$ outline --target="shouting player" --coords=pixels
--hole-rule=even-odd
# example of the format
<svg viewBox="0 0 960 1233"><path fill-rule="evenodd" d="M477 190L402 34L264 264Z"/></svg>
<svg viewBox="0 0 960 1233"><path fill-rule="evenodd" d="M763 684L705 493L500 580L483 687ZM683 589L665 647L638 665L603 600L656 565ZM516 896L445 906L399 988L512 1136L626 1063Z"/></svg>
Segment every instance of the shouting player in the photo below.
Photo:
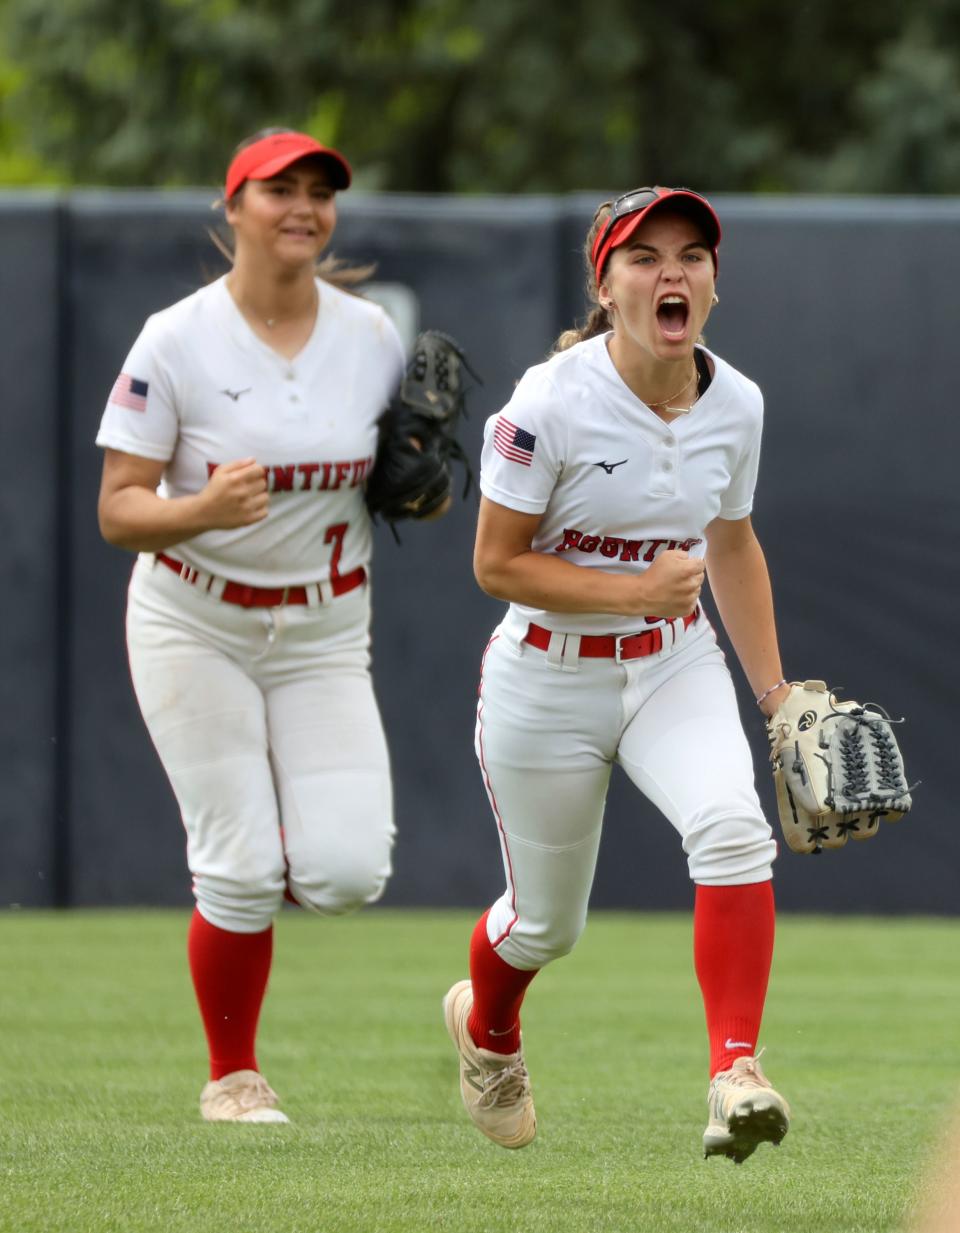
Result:
<svg viewBox="0 0 960 1233"><path fill-rule="evenodd" d="M676 828L695 885L694 963L703 995L710 1046L709 1118L703 1150L742 1162L762 1140L779 1143L788 1128L788 1107L759 1067L757 1043L774 941L773 837L760 809L731 679L699 595L706 573L717 608L763 713L772 714L784 692L767 569L750 520L761 434L762 400L758 387L701 344L700 334L714 303L721 225L707 200L686 189L640 188L598 208L585 245L592 310L584 328L562 334L550 359L526 372L507 407L487 424L474 571L483 590L511 605L484 653L476 732L477 754L500 836L507 889L476 924L469 951L470 979L454 984L443 1002L447 1028L459 1052L463 1100L475 1124L496 1143L517 1149L534 1138L536 1123L518 1016L525 991L540 968L571 950L584 927L611 768L615 761Z"/></svg>
<svg viewBox="0 0 960 1233"><path fill-rule="evenodd" d="M101 530L108 542L139 552L129 591L127 634L133 682L142 713L182 810L196 904L189 932L189 963L209 1047L210 1078L201 1095L201 1115L211 1121L286 1122L276 1097L257 1067L254 1036L271 966L273 920L285 896L318 915L338 915L377 899L389 878L394 828L388 755L369 673L371 521L364 504L364 482L374 460L378 417L398 387L405 361L399 335L381 308L342 289L360 274L319 258L335 228L337 191L348 187L352 172L342 155L297 132L267 129L239 146L226 174L225 213L233 234L233 264L226 276L148 319L112 390L96 442L105 449L99 508Z"/></svg>

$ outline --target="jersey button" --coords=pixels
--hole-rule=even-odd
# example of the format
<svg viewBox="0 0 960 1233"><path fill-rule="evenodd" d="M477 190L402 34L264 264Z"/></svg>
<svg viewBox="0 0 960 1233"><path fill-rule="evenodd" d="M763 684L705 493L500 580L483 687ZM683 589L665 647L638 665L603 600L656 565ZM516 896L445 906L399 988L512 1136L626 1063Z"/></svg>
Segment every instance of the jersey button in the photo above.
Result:
<svg viewBox="0 0 960 1233"><path fill-rule="evenodd" d="M673 470L673 464L669 460L665 460L662 464L662 468L665 472L669 472Z"/></svg>

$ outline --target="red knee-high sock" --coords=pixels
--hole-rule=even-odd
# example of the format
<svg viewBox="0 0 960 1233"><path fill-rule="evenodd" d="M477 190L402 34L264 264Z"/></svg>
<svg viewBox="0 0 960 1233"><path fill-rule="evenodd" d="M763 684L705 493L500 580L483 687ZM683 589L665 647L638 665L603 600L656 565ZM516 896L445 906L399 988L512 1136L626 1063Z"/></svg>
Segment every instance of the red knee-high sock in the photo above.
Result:
<svg viewBox="0 0 960 1233"><path fill-rule="evenodd" d="M507 1054L516 1052L520 1044L519 1012L527 988L538 970L518 970L507 963L494 951L487 934L487 912L476 923L470 946L470 973L474 999L473 1007L468 1022L468 1030L475 1043L490 1051Z"/></svg>
<svg viewBox="0 0 960 1233"><path fill-rule="evenodd" d="M729 1068L735 1057L755 1054L768 982L774 942L775 914L772 882L733 886L697 886L694 917L694 955L696 972L703 996L710 1047L710 1075Z"/></svg>
<svg viewBox="0 0 960 1233"><path fill-rule="evenodd" d="M195 909L190 925L188 937L188 954L190 969L207 1039L210 1058L210 1079L217 1079L236 1070L257 1070L255 1045L257 1026L271 965L273 936L273 928L252 934L231 932L213 926Z"/></svg>

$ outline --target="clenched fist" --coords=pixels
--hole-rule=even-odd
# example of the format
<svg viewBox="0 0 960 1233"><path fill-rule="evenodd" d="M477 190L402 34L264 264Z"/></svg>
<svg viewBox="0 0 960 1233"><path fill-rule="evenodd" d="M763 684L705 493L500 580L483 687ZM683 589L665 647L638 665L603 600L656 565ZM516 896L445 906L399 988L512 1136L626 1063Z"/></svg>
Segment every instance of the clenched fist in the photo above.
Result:
<svg viewBox="0 0 960 1233"><path fill-rule="evenodd" d="M267 516L269 504L265 469L251 457L222 464L215 469L201 495L211 527L218 529L228 529L250 525L262 520Z"/></svg>
<svg viewBox="0 0 960 1233"><path fill-rule="evenodd" d="M685 550L671 549L660 553L650 567L637 578L637 597L635 613L664 618L677 618L685 616L693 611L698 602L705 575L705 561L701 558L692 558Z"/></svg>

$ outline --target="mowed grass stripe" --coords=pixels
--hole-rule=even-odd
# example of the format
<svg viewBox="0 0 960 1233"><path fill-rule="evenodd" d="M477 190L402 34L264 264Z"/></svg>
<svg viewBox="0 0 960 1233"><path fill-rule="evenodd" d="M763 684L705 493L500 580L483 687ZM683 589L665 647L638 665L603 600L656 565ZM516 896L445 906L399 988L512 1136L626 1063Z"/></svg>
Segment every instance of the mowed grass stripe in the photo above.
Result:
<svg viewBox="0 0 960 1233"><path fill-rule="evenodd" d="M525 1045L537 1100L540 1134L530 1149L509 1154L484 1139L468 1123L457 1094L455 1059L442 1025L439 1002L448 985L466 974L466 944L474 916L470 913L371 910L349 920L320 921L290 910L278 922L275 966L260 1032L260 1062L294 1123L291 1127L209 1126L199 1122L196 1099L205 1077L202 1038L185 963L185 912L8 913L0 917L0 1230L21 1233L208 1233L425 1233L430 1229L468 1233L698 1233L869 1233L900 1229L928 1153L944 1123L960 1081L960 921L782 917L763 1035L766 1070L793 1106L794 1126L779 1152L764 1146L741 1168L699 1154L706 1107L706 1046L687 915L594 914L578 950L537 977L524 1014Z"/></svg>

